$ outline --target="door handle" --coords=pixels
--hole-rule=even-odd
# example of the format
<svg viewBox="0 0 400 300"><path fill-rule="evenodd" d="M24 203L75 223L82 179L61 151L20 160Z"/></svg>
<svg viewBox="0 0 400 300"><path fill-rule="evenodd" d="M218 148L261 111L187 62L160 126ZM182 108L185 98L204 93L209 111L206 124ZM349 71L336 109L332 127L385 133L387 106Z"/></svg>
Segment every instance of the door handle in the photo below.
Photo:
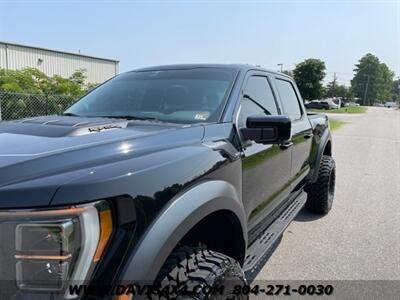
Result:
<svg viewBox="0 0 400 300"><path fill-rule="evenodd" d="M309 134L305 134L304 137L305 139L309 139L313 137L313 133L307 133Z"/></svg>
<svg viewBox="0 0 400 300"><path fill-rule="evenodd" d="M293 142L285 142L279 145L279 146L281 150L286 150L292 146L293 146Z"/></svg>

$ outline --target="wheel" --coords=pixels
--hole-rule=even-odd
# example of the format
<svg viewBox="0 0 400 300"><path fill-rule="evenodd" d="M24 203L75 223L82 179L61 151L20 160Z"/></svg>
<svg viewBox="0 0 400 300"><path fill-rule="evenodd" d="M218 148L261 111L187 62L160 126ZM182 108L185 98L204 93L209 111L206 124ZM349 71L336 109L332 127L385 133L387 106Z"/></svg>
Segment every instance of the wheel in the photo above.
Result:
<svg viewBox="0 0 400 300"><path fill-rule="evenodd" d="M306 206L308 210L314 213L321 214L327 214L331 210L334 196L336 175L335 162L333 158L329 156L324 155L321 160L320 165L317 181L314 183L306 187L306 191L308 195Z"/></svg>
<svg viewBox="0 0 400 300"><path fill-rule="evenodd" d="M185 246L178 249L171 254L163 266L157 278L156 283L160 285L160 290L164 292L167 287L168 294L162 293L158 299L219 299L223 300L234 299L248 299L247 295L236 295L235 290L235 286L244 286L246 282L243 272L238 262L232 258L217 252L205 249L204 247L193 247Z"/></svg>

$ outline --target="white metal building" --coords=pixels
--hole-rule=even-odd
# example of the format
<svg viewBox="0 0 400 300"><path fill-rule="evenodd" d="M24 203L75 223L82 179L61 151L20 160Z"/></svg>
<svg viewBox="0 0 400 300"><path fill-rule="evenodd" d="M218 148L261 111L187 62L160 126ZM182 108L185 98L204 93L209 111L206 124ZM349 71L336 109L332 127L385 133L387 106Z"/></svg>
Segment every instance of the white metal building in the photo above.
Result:
<svg viewBox="0 0 400 300"><path fill-rule="evenodd" d="M92 83L101 83L117 74L118 70L118 60L102 58L74 53L24 45L0 41L0 68L17 70L29 67L36 68L43 72L49 76L58 75L67 78L73 74L77 69L86 69L87 82Z"/></svg>

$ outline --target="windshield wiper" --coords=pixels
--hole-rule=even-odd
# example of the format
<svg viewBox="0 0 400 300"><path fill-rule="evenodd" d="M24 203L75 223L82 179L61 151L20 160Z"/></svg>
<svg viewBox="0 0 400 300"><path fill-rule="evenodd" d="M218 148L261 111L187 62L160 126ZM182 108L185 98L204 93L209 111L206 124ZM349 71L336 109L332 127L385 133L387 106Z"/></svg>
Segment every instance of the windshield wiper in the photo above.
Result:
<svg viewBox="0 0 400 300"><path fill-rule="evenodd" d="M160 121L157 118L153 117L144 117L140 116L126 115L110 115L106 116L100 116L98 117L105 118L114 118L118 119L135 120L151 120Z"/></svg>
<svg viewBox="0 0 400 300"><path fill-rule="evenodd" d="M72 113L63 113L62 116L84 117L88 117L107 118L123 119L130 120L150 120L159 121L157 118L153 117L147 117L128 115L113 115L95 116L83 116Z"/></svg>
<svg viewBox="0 0 400 300"><path fill-rule="evenodd" d="M260 104L255 100L248 95L246 94L242 97L251 101L263 110L265 114L270 115L272 114L265 108L265 107Z"/></svg>

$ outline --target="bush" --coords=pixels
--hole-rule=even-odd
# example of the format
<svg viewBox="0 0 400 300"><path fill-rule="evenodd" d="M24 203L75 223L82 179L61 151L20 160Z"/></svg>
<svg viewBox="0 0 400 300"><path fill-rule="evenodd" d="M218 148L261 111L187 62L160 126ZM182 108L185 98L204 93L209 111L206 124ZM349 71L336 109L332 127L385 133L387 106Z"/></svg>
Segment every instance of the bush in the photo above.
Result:
<svg viewBox="0 0 400 300"><path fill-rule="evenodd" d="M80 96L88 91L89 88L93 88L93 84L89 83L85 83L86 77L86 70L82 69L77 70L68 78L64 78L58 75L50 77L39 70L32 68L28 68L21 70L8 70L0 68L0 91L4 91L21 93L40 94L57 94L71 96Z"/></svg>
<svg viewBox="0 0 400 300"><path fill-rule="evenodd" d="M96 84L85 83L86 77L85 72L87 71L82 69L75 72L67 79L57 75L50 77L38 70L33 68L28 68L21 70L8 70L0 68L0 120L16 119L36 116L62 113L67 108L77 99L89 90L94 88Z"/></svg>

